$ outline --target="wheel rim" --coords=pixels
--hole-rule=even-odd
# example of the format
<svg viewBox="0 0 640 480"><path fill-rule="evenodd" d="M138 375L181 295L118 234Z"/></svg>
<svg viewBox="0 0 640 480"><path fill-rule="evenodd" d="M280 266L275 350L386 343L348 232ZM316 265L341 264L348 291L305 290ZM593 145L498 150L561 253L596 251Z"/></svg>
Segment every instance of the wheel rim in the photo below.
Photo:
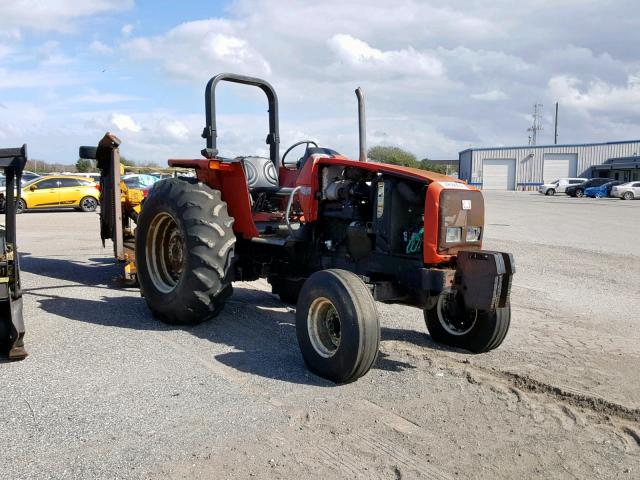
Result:
<svg viewBox="0 0 640 480"><path fill-rule="evenodd" d="M82 200L82 208L86 210L93 210L97 207L97 203L95 199L90 197L88 197Z"/></svg>
<svg viewBox="0 0 640 480"><path fill-rule="evenodd" d="M309 309L308 318L308 332L311 343L313 347L319 355L325 358L329 358L333 356L339 348L341 340L341 321L338 313L331 301L324 297L319 297L313 301Z"/></svg>
<svg viewBox="0 0 640 480"><path fill-rule="evenodd" d="M628 200L630 200L633 196L630 192L627 192L624 194L624 198Z"/></svg>
<svg viewBox="0 0 640 480"><path fill-rule="evenodd" d="M151 222L146 242L146 259L149 275L154 286L162 293L169 293L174 290L180 279L185 264L185 248L184 239L176 221L170 214L162 212L156 215Z"/></svg>
<svg viewBox="0 0 640 480"><path fill-rule="evenodd" d="M450 334L456 336L461 336L470 332L475 325L477 320L478 314L477 310L466 310L454 292L447 292L439 295L437 306L437 314L439 322L445 331Z"/></svg>
<svg viewBox="0 0 640 480"><path fill-rule="evenodd" d="M583 196L583 192L581 190L577 190L579 191L576 191L576 195L577 197L581 197Z"/></svg>

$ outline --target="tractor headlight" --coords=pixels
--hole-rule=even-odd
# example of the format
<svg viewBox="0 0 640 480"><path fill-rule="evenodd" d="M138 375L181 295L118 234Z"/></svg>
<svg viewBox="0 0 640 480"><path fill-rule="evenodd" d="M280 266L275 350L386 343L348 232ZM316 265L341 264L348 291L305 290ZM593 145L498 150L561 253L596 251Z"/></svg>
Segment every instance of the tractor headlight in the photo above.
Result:
<svg viewBox="0 0 640 480"><path fill-rule="evenodd" d="M466 241L469 242L475 242L480 240L480 237L482 228L480 227L467 227L466 236Z"/></svg>
<svg viewBox="0 0 640 480"><path fill-rule="evenodd" d="M446 243L454 243L459 242L461 241L462 233L462 228L460 227L447 227L446 230L446 234L445 239Z"/></svg>

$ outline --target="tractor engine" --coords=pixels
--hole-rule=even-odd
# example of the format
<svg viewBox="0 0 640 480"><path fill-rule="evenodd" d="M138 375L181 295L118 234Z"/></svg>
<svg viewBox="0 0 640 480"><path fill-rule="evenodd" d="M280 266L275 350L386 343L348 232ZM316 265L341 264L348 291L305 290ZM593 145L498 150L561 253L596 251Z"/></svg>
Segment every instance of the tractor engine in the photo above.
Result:
<svg viewBox="0 0 640 480"><path fill-rule="evenodd" d="M319 216L323 226L320 237L321 249L330 254L335 254L351 260L358 260L370 253L373 247L372 237L373 201L373 179L376 175L362 170L339 167L325 167L322 172L322 183Z"/></svg>
<svg viewBox="0 0 640 480"><path fill-rule="evenodd" d="M326 257L339 257L346 261L357 262L372 254L409 256L418 259L422 257L424 212L426 185L421 183L363 169L328 166L321 171L321 200L319 206L319 216L322 227L318 229L320 236L320 249ZM324 259L323 266L334 262Z"/></svg>

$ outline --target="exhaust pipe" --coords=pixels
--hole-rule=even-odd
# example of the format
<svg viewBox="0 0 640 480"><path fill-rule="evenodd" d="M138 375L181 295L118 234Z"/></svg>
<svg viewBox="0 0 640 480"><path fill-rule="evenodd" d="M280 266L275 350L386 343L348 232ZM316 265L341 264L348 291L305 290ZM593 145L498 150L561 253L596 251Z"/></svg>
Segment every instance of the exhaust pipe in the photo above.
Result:
<svg viewBox="0 0 640 480"><path fill-rule="evenodd" d="M365 110L364 97L362 89L359 86L355 91L358 101L358 109L359 131L359 161L363 162L367 162L366 141L366 129Z"/></svg>

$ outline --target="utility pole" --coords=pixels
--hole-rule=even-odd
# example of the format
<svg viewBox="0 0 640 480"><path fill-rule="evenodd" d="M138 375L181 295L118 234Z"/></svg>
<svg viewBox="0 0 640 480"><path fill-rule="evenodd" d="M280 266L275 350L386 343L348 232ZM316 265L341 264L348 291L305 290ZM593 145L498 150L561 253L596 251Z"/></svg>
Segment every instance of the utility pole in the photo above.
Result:
<svg viewBox="0 0 640 480"><path fill-rule="evenodd" d="M543 105L538 103L534 104L533 122L532 126L527 129L532 133L529 137L529 146L535 146L537 142L537 133L543 129L540 121L542 114L542 109Z"/></svg>
<svg viewBox="0 0 640 480"><path fill-rule="evenodd" d="M554 144L557 145L558 135L558 102L556 102L555 105L555 120L554 125L555 123L554 132Z"/></svg>

